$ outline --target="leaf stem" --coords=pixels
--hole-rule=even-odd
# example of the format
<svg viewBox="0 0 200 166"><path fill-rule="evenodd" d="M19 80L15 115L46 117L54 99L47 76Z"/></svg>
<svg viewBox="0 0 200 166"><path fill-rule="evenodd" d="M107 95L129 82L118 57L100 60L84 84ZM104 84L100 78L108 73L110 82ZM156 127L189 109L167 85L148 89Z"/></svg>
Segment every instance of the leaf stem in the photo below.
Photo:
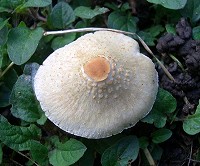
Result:
<svg viewBox="0 0 200 166"><path fill-rule="evenodd" d="M141 38L140 36L139 36L135 33L124 31L114 29L106 28L100 28L91 27L87 28L72 29L66 30L52 31L48 31L44 32L43 36L52 35L60 35L68 33L84 32L101 31L108 31L120 33L128 35L132 35L137 37L143 46L147 51L147 52L155 58L158 63L170 80L174 81L175 83L175 79L173 77L161 62L153 53L147 45Z"/></svg>
<svg viewBox="0 0 200 166"><path fill-rule="evenodd" d="M182 64L181 63L174 55L170 54L168 55L176 62L177 62L178 65L182 70L183 71L185 72L185 70Z"/></svg>
<svg viewBox="0 0 200 166"><path fill-rule="evenodd" d="M146 147L143 151L150 165L151 166L156 166L156 165L153 158L152 157L148 149Z"/></svg>
<svg viewBox="0 0 200 166"><path fill-rule="evenodd" d="M18 151L17 152L17 153L26 158L32 162L37 166L41 166L39 165L34 161L30 158L24 154Z"/></svg>
<svg viewBox="0 0 200 166"><path fill-rule="evenodd" d="M2 78L6 73L14 64L14 62L12 62L8 65L10 66L6 66L8 67L1 73L0 78Z"/></svg>

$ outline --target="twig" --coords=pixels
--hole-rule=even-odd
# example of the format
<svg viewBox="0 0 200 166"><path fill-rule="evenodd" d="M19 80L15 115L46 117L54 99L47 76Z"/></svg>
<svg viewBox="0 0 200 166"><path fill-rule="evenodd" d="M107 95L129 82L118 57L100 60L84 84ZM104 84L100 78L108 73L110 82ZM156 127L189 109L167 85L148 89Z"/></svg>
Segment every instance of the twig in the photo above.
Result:
<svg viewBox="0 0 200 166"><path fill-rule="evenodd" d="M9 159L16 165L23 166L23 165L12 159Z"/></svg>
<svg viewBox="0 0 200 166"><path fill-rule="evenodd" d="M37 19L41 21L45 22L48 20L46 18L39 15L38 11L34 10L28 9L28 11L33 19Z"/></svg>
<svg viewBox="0 0 200 166"><path fill-rule="evenodd" d="M153 158L152 157L148 149L146 147L143 151L150 165L151 166L156 166L156 165Z"/></svg>
<svg viewBox="0 0 200 166"><path fill-rule="evenodd" d="M143 40L137 35L137 36L139 40L143 46L148 52L148 53L154 57L160 66L168 77L168 78L174 82L175 82L175 80L171 74L161 62L153 53Z"/></svg>
<svg viewBox="0 0 200 166"><path fill-rule="evenodd" d="M12 61L9 65L10 66L6 66L8 67L0 74L0 78L2 78L6 73L14 64Z"/></svg>
<svg viewBox="0 0 200 166"><path fill-rule="evenodd" d="M32 162L37 166L41 166L39 165L34 161L30 158L24 154L18 151L17 152L17 153L26 158Z"/></svg>
<svg viewBox="0 0 200 166"><path fill-rule="evenodd" d="M200 160L191 159L190 157L190 161L198 163L200 163ZM189 158L188 157L188 159L189 159Z"/></svg>
<svg viewBox="0 0 200 166"><path fill-rule="evenodd" d="M86 28L70 29L66 30L52 31L48 31L44 32L44 36L51 35L59 35L69 33L83 32L87 32L100 31L110 31L124 34L129 35L134 35L138 36L134 33L128 32L114 29L106 28L102 28L88 27L90 28Z"/></svg>
<svg viewBox="0 0 200 166"><path fill-rule="evenodd" d="M137 14L136 8L137 4L136 6L137 3L136 0L129 0L129 1L132 11L133 14Z"/></svg>
<svg viewBox="0 0 200 166"><path fill-rule="evenodd" d="M191 143L190 152L189 158L188 161L188 166L190 166L191 159L192 155L193 147L193 143Z"/></svg>
<svg viewBox="0 0 200 166"><path fill-rule="evenodd" d="M124 31L114 29L106 28L101 28L89 27L91 28L87 28L71 29L67 30L53 31L48 31L44 32L43 36L52 35L59 35L69 33L84 32L101 31L108 31L120 33L128 35L132 35L137 37L143 46L147 51L148 53L154 57L165 73L169 78L171 80L175 82L175 79L173 77L161 62L153 53L143 40L135 33Z"/></svg>

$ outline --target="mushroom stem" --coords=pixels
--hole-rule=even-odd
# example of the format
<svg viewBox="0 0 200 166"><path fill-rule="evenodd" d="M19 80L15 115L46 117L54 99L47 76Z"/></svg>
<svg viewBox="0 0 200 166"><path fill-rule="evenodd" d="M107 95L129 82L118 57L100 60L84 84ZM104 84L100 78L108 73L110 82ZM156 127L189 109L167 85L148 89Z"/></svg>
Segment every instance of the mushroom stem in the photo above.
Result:
<svg viewBox="0 0 200 166"><path fill-rule="evenodd" d="M148 161L150 166L156 166L156 165L153 158L152 157L148 149L146 147L143 151Z"/></svg>
<svg viewBox="0 0 200 166"><path fill-rule="evenodd" d="M88 27L90 28L85 28L71 29L67 30L53 31L48 31L44 32L43 36L52 35L59 35L69 33L84 32L101 31L109 31L119 33L123 33L121 34L136 36L139 40L148 53L154 57L158 63L170 80L174 81L175 83L175 80L168 70L166 68L161 62L153 53L147 45L141 38L140 36L139 36L135 33L124 31L114 29L106 28L102 28Z"/></svg>
<svg viewBox="0 0 200 166"><path fill-rule="evenodd" d="M12 61L7 68L0 74L0 78L2 78L6 73L14 64Z"/></svg>

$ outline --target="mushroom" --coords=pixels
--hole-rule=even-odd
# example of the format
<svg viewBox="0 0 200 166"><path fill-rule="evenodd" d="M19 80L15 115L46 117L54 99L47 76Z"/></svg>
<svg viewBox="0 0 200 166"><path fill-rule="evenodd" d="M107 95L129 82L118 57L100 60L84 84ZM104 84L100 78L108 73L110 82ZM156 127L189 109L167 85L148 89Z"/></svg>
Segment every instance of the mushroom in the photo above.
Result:
<svg viewBox="0 0 200 166"><path fill-rule="evenodd" d="M121 132L125 129L134 126L138 121L149 113L155 101L158 88L158 75L153 62L146 56L139 52L139 45L134 39L119 33L107 31L99 31L94 33L89 33L79 38L75 41L53 52L43 63L39 68L34 79L34 88L36 96L46 116L56 125L63 130L67 132L78 136L95 139L103 138L111 136Z"/></svg>

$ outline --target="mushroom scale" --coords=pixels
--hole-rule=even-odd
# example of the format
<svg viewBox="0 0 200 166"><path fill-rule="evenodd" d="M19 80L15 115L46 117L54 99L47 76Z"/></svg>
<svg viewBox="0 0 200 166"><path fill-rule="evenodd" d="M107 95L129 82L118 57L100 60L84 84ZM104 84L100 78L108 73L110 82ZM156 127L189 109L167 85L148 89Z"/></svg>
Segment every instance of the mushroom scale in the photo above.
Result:
<svg viewBox="0 0 200 166"><path fill-rule="evenodd" d="M34 88L36 96L46 116L56 125L63 130L72 134L83 137L96 139L108 137L119 133L125 129L134 126L138 121L149 113L155 101L158 88L158 75L152 60L140 53L138 43L133 39L122 34L108 31L99 31L94 33L89 33L79 38L75 41L53 52L43 63L39 68L34 79Z"/></svg>

